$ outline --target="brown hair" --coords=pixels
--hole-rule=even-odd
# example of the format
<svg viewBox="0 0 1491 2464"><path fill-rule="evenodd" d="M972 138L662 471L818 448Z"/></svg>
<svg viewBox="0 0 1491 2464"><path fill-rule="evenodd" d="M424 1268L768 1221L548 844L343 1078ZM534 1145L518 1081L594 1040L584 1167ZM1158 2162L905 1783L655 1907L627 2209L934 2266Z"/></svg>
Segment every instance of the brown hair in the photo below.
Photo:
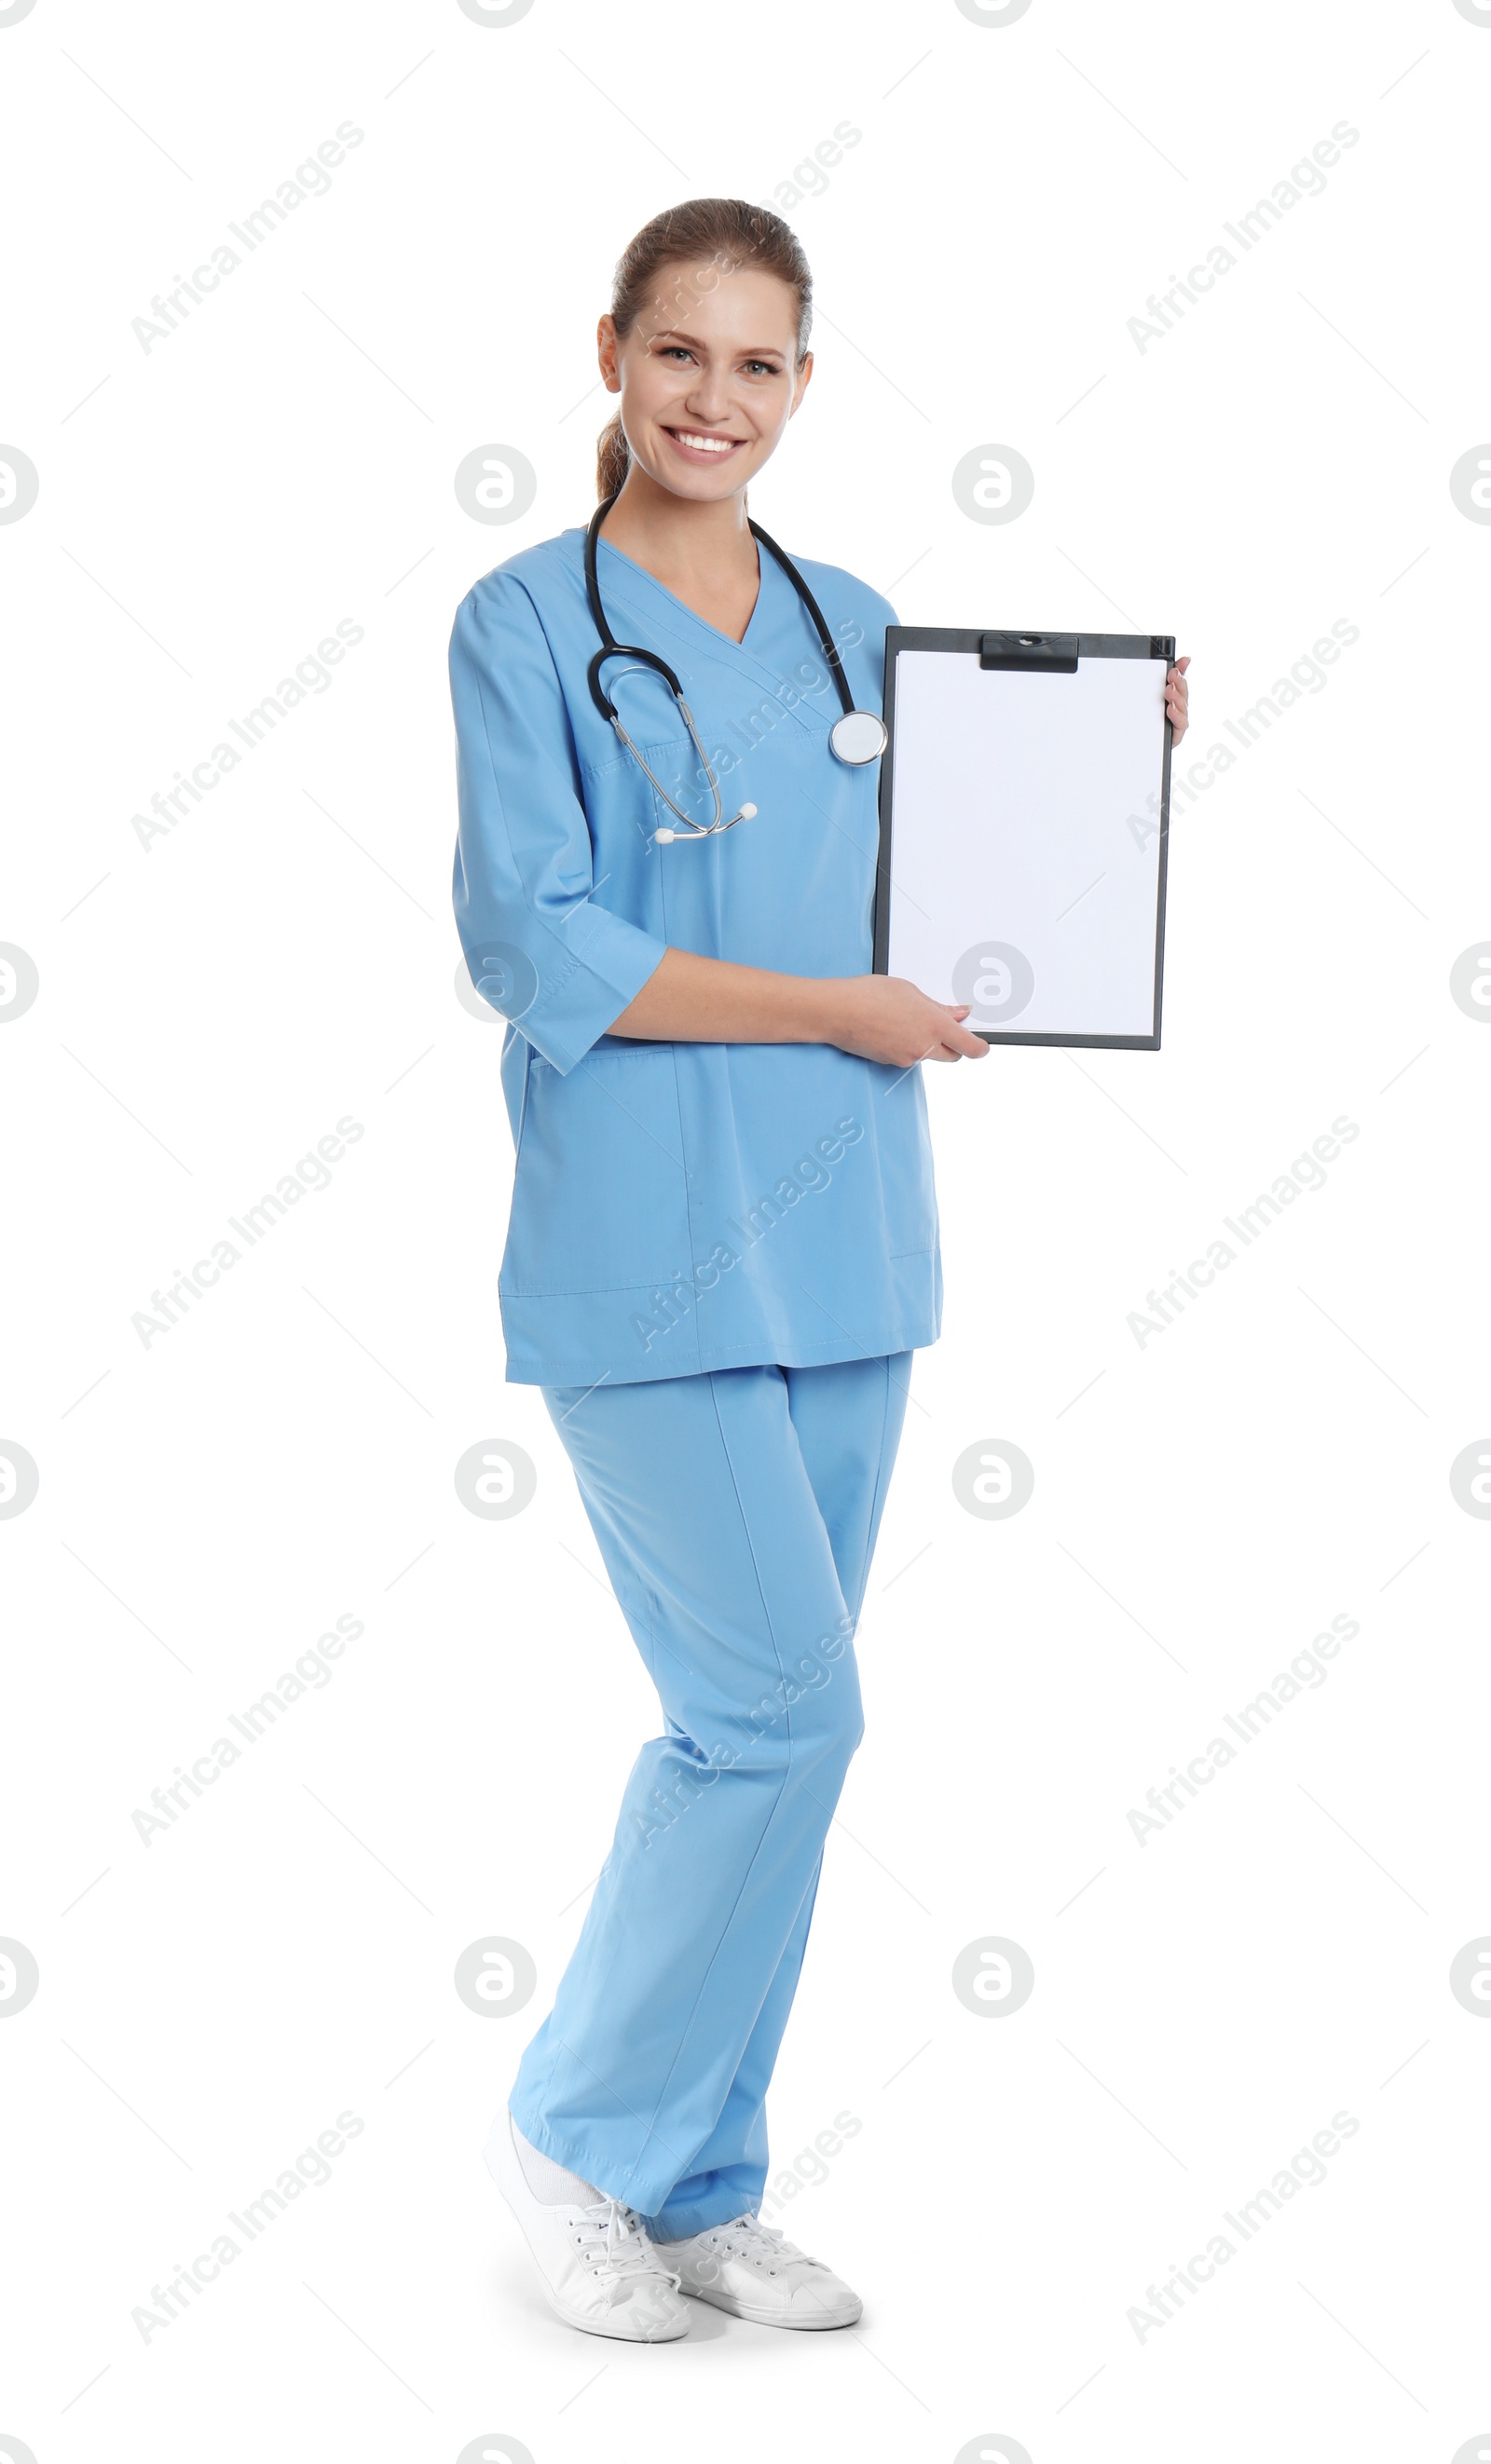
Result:
<svg viewBox="0 0 1491 2464"><path fill-rule="evenodd" d="M696 199L658 214L633 238L615 267L611 308L618 339L632 332L664 268L688 265L703 292L714 288L722 272L735 272L745 265L777 276L796 293L798 303L798 366L807 355L812 319L812 275L802 246L788 225L771 211L736 199ZM597 500L604 501L621 490L631 461L619 410L602 430L597 447ZM668 296L656 295L656 305L692 304L687 275L682 275Z"/></svg>

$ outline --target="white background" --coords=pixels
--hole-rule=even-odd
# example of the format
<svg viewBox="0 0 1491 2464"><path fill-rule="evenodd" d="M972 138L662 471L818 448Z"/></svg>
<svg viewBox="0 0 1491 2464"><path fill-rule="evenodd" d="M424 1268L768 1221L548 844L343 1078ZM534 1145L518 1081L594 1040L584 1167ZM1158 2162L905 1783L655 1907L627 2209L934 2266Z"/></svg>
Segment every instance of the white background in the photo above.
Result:
<svg viewBox="0 0 1491 2464"><path fill-rule="evenodd" d="M544 0L507 28L426 0L238 10L46 0L0 30L11 293L3 434L41 474L35 508L0 533L14 846L1 935L35 960L39 998L7 1026L11 1313L1 1435L40 1466L35 1504L7 1524L3 1931L40 1963L36 1998L3 2021L5 2432L46 2464L101 2456L437 2459L499 2432L545 2464L606 2456L992 2458L1319 2458L1444 2464L1486 2430L1487 2025L1450 1992L1451 1957L1491 1928L1484 1785L1489 1526L1454 1503L1448 1465L1487 1430L1485 1029L1450 998L1451 965L1491 923L1484 800L1486 529L1452 503L1451 468L1490 434L1481 243L1491 31L1453 7L1283 1L1201 12L1038 0L1014 24L977 26L947 1L705 9ZM790 550L852 566L915 624L1173 630L1191 652L1196 755L1342 618L1360 641L1172 825L1163 1053L1009 1052L930 1076L948 1287L944 1341L922 1356L860 1638L870 1731L850 1775L771 2106L777 2172L845 2111L862 2125L784 2219L865 2294L860 2329L795 2340L706 2316L667 2349L584 2343L545 2313L478 2150L574 1936L652 1702L536 1392L503 1388L496 1288L512 1159L496 1081L499 1036L456 1001L447 633L475 577L593 505L594 333L615 254L641 221L691 193L768 198L842 121L861 137L793 216L819 285L816 380L753 509ZM148 854L130 821L344 618L366 629L334 679ZM1327 1677L1143 1848L1125 1817L1339 1614L1360 1624ZM344 1613L366 1624L334 1674L146 1848L130 1818ZM347 119L366 142L176 332L143 352L130 322ZM130 1319L345 1114L366 1133L290 1216L148 1349ZM146 2343L130 2314L345 2110L366 2125L331 2171ZM1343 119L1360 142L1170 332L1140 352L1126 324ZM1342 1114L1358 1138L1165 1332L1138 1343L1128 1317ZM1341 2111L1357 2134L1169 2322L1139 2338L1126 2314ZM540 1990L524 2013L481 2019L453 1991L457 1954L492 1933L530 1948ZM539 1466L536 1501L507 1523L466 1512L452 1469L482 1439L521 1443ZM520 524L481 528L455 499L456 464L495 441L529 458L539 495ZM1025 1947L1036 1988L1014 2015L976 2016L950 1989L956 1954L989 1934ZM949 1475L967 1446L1002 1439L1035 1463L1033 1500L1007 1521L966 1512ZM1035 501L1007 527L965 517L950 473L990 441L1030 461Z"/></svg>

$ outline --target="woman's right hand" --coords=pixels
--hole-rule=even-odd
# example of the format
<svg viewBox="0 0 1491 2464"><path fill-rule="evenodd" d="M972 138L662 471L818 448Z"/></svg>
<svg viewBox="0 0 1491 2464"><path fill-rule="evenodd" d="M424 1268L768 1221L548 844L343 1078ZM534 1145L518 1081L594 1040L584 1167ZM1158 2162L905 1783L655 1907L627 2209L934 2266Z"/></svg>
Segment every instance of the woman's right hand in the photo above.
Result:
<svg viewBox="0 0 1491 2464"><path fill-rule="evenodd" d="M847 1051L875 1062L908 1068L924 1059L945 1062L986 1056L990 1046L962 1024L970 1005L947 1006L926 996L907 979L872 974L833 982L829 1029L826 1040Z"/></svg>

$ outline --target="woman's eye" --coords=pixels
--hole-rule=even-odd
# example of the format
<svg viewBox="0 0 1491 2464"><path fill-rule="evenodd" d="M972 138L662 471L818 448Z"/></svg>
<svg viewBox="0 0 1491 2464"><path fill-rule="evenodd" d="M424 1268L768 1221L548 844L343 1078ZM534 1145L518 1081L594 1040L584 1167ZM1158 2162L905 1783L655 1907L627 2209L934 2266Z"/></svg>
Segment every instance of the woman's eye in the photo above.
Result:
<svg viewBox="0 0 1491 2464"><path fill-rule="evenodd" d="M777 371L774 364L761 361L750 361L746 363L746 367L749 372L769 376L775 375Z"/></svg>

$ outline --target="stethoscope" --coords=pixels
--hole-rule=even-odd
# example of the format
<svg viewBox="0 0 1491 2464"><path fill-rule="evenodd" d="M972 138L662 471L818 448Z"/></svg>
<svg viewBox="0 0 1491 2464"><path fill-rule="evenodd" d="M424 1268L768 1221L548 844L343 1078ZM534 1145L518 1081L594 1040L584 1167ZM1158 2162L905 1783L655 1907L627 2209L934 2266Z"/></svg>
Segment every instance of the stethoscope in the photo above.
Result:
<svg viewBox="0 0 1491 2464"><path fill-rule="evenodd" d="M660 828L654 834L657 842L670 845L719 833L755 816L758 807L746 802L728 822L723 817L720 788L675 672L660 656L636 647L619 644L612 632L602 605L597 575L597 541L601 524L616 499L614 495L599 505L588 527L585 555L587 596L601 646L589 664L588 680L592 699L682 829ZM602 682L601 671L607 659L618 654L656 671L672 691L713 797L715 817L710 825L699 825L669 797L628 734ZM768 550L790 578L817 632L820 647L835 680L843 713L829 733L830 747L839 760L854 767L868 764L883 754L889 737L880 716L856 708L839 654L807 582L783 549L752 519L747 526L760 546Z"/></svg>

